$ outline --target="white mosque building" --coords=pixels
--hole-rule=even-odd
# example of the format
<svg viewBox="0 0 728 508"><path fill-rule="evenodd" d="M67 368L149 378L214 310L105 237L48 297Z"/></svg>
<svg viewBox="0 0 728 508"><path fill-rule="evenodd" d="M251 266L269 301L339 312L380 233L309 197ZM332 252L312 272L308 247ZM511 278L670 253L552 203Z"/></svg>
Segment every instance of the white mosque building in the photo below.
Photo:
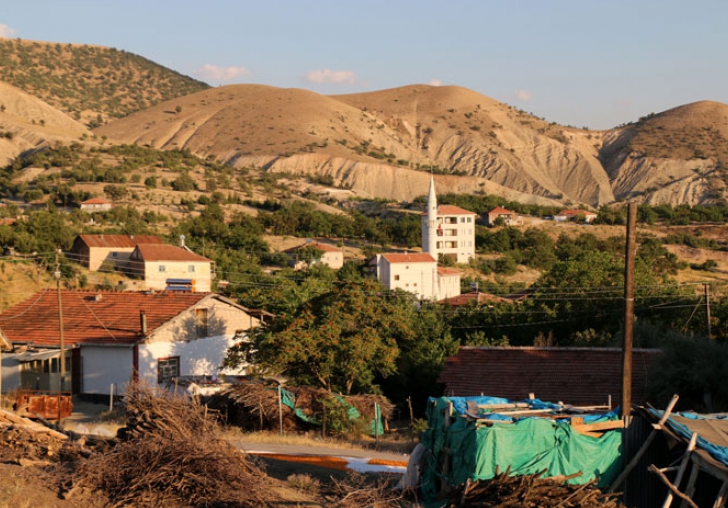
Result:
<svg viewBox="0 0 728 508"><path fill-rule="evenodd" d="M467 263L475 254L475 219L477 214L452 205L442 205L438 207L433 177L431 177L428 198L427 211L422 217L422 253L388 253L376 255L376 271L378 280L389 289L401 289L412 292L419 298L437 301L454 297L460 294L460 283L461 275L458 270L438 266L439 255L450 257L458 263Z"/></svg>

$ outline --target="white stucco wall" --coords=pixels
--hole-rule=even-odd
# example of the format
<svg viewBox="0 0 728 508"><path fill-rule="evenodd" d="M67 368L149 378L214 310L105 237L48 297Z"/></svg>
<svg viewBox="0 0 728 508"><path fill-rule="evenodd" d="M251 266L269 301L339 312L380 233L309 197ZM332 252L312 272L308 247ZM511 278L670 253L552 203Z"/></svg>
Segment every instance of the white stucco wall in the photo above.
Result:
<svg viewBox="0 0 728 508"><path fill-rule="evenodd" d="M180 376L208 376L214 373L233 374L239 374L239 371L219 370L226 355L227 351L235 342L232 335L209 337L190 341L154 342L139 345L139 379L151 386L157 386L158 377L158 360L161 358L180 357Z"/></svg>
<svg viewBox="0 0 728 508"><path fill-rule="evenodd" d="M1 369L2 373L2 393L4 394L11 390L14 390L20 388L20 363L15 359L16 355L14 354L3 352L2 357Z"/></svg>
<svg viewBox="0 0 728 508"><path fill-rule="evenodd" d="M88 346L81 346L82 371L81 388L81 393L109 395L111 383L116 384L115 393L122 394L130 381L133 371L133 347L129 346L120 347Z"/></svg>
<svg viewBox="0 0 728 508"><path fill-rule="evenodd" d="M441 300L460 295L461 291L460 285L461 279L460 275L439 275L439 293L437 296L437 300Z"/></svg>
<svg viewBox="0 0 728 508"><path fill-rule="evenodd" d="M165 290L167 279L191 279L195 280L195 291L200 292L211 292L212 283L211 262L187 261L154 261L154 262L144 262L144 274L146 287L150 289L161 290ZM164 271L160 271L160 266L164 266ZM191 267L194 271L189 271Z"/></svg>
<svg viewBox="0 0 728 508"><path fill-rule="evenodd" d="M379 280L389 289L402 289L413 293L419 298L432 299L436 297L435 285L437 284L437 266L435 262L390 263L383 257L379 257Z"/></svg>

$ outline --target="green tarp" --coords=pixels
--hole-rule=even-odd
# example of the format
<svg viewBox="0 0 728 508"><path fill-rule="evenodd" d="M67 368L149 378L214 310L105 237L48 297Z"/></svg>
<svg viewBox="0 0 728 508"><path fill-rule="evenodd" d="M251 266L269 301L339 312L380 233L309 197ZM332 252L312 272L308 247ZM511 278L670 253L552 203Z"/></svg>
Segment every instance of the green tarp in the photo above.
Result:
<svg viewBox="0 0 728 508"><path fill-rule="evenodd" d="M295 415L302 420L312 424L321 425L320 419L313 418L306 415L301 408L297 408L295 404L295 395L289 391L282 388L280 388L281 403L293 410ZM334 394L334 396L343 407L346 408L348 420L359 420L361 416L357 409L348 403L343 397ZM383 435L383 425L381 419L381 413L377 407L375 413L375 418L370 422L369 426L371 435Z"/></svg>
<svg viewBox="0 0 728 508"><path fill-rule="evenodd" d="M455 419L449 427L445 427L445 412L451 399L444 397L437 399L431 399L428 414L428 429L423 436L422 443L428 451L428 461L422 476L421 483L425 499L432 499L436 496L441 475L451 486L460 485L468 479L475 480L489 479L495 476L497 467L503 473L510 466L510 475L525 475L545 471L544 476L569 475L581 471L581 476L571 479L570 483L583 484L597 478L600 486L607 486L618 475L622 465L621 452L621 430L609 430L600 437L587 436L574 431L569 422L548 418L494 419L486 425L473 418L463 417L455 411ZM450 450L451 464L449 472L444 475L441 469L446 447ZM616 419L614 412L603 416L601 420ZM592 418L591 422L600 421Z"/></svg>

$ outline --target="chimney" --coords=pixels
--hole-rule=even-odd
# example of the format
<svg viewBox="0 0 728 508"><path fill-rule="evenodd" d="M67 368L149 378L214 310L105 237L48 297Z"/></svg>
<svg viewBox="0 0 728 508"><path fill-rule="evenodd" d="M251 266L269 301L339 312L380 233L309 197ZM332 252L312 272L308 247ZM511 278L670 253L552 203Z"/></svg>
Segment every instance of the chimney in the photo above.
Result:
<svg viewBox="0 0 728 508"><path fill-rule="evenodd" d="M144 311L140 311L140 318L141 332L143 336L147 336L147 321L146 314Z"/></svg>
<svg viewBox="0 0 728 508"><path fill-rule="evenodd" d="M102 297L102 294L98 293L99 294L94 295L94 302L98 302L101 301Z"/></svg>
<svg viewBox="0 0 728 508"><path fill-rule="evenodd" d="M185 248L185 237L184 235L180 235L179 237L180 245L178 245L182 248Z"/></svg>

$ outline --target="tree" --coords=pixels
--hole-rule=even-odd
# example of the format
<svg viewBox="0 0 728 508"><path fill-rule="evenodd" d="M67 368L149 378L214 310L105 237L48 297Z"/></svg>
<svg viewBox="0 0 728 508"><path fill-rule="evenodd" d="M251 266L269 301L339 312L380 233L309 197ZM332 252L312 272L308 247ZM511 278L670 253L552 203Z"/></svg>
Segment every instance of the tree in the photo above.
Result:
<svg viewBox="0 0 728 508"><path fill-rule="evenodd" d="M112 201L117 201L123 199L127 195L128 191L125 185L114 185L111 184L104 186L103 191Z"/></svg>
<svg viewBox="0 0 728 508"><path fill-rule="evenodd" d="M278 318L253 332L255 341L255 363L267 369L278 370L300 383L321 386L329 390L345 391L348 395L353 391L368 392L377 390L375 376L387 377L396 372L399 352L398 342L410 340L413 336L408 315L415 311L410 298L403 293L386 291L373 281L366 280L359 284L335 285L332 290L305 303L292 313ZM245 360L245 348L231 348L226 361L228 365L235 366Z"/></svg>

